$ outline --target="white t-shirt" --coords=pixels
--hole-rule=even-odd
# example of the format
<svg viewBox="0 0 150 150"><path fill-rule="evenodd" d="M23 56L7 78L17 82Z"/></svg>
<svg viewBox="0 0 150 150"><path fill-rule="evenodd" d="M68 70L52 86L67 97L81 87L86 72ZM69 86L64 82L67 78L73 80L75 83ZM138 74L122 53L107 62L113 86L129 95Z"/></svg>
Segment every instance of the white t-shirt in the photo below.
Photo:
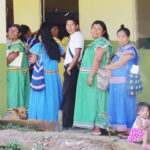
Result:
<svg viewBox="0 0 150 150"><path fill-rule="evenodd" d="M71 63L73 59L70 54L69 49L70 48L71 53L72 51L73 56L75 56L75 51L77 48L81 48L82 49L80 53L80 57L78 61L80 62L82 58L84 46L84 40L82 34L78 31L77 31L71 35L70 38L70 39L67 45L67 50L65 60L64 65L70 64Z"/></svg>

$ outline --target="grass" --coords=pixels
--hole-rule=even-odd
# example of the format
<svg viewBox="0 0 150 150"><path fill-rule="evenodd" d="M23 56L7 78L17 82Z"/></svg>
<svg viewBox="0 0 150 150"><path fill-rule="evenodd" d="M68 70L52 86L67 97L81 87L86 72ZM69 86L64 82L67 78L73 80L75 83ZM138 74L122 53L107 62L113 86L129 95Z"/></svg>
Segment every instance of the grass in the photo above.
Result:
<svg viewBox="0 0 150 150"><path fill-rule="evenodd" d="M140 60L140 67L142 79L143 84L144 88L143 93L138 95L137 98L138 98L138 102L145 102L150 103L150 98L149 100L150 96L150 50L139 49L141 50L139 50ZM119 45L116 41L112 41L112 45L113 45L114 52L116 52L119 46ZM89 40L85 41L85 49L87 46L91 41L87 41Z"/></svg>
<svg viewBox="0 0 150 150"><path fill-rule="evenodd" d="M25 132L30 131L35 131L37 130L33 127L31 126L24 126L24 127L19 124L15 124L17 125L10 123L6 123L8 124L0 124L0 130L11 129L15 129L19 131Z"/></svg>

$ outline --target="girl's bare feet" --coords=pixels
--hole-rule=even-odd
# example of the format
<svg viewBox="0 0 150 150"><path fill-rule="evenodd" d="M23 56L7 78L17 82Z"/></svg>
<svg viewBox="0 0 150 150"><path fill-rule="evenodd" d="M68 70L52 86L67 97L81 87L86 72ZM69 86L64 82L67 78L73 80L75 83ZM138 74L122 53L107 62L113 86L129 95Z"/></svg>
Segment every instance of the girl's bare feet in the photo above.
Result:
<svg viewBox="0 0 150 150"><path fill-rule="evenodd" d="M142 148L145 149L150 150L150 144L142 144Z"/></svg>

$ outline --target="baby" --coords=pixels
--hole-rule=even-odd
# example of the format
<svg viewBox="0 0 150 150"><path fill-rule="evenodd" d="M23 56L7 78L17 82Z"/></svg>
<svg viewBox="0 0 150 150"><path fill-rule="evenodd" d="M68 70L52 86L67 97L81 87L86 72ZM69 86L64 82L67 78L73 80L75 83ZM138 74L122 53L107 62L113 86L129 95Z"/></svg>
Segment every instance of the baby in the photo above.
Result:
<svg viewBox="0 0 150 150"><path fill-rule="evenodd" d="M149 105L146 103L142 102L138 104L137 108L137 112L138 116L135 121L131 130L128 138L128 142L132 143L137 142L141 142L141 141L143 142L142 147L142 148L147 149L149 149L150 150L150 144L147 144L148 140L148 127L150 127L150 120L148 120L149 114Z"/></svg>

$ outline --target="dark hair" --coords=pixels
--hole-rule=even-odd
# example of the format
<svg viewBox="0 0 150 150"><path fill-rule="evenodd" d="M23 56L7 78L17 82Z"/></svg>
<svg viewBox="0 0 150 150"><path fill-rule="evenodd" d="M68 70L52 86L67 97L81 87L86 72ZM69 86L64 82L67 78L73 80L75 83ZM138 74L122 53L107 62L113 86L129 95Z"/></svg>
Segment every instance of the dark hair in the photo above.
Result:
<svg viewBox="0 0 150 150"><path fill-rule="evenodd" d="M20 39L24 42L28 41L27 40L25 36L30 29L27 25L22 25L20 26L21 34Z"/></svg>
<svg viewBox="0 0 150 150"><path fill-rule="evenodd" d="M8 24L10 25L7 25L6 30L7 34L9 30L9 28L13 25Z"/></svg>
<svg viewBox="0 0 150 150"><path fill-rule="evenodd" d="M38 35L41 35L42 41L44 44L46 48L48 56L52 59L59 61L60 59L60 53L59 46L53 38L50 32L50 28L47 23L43 23L40 28Z"/></svg>
<svg viewBox="0 0 150 150"><path fill-rule="evenodd" d="M138 102L137 109L137 114L143 107L147 107L149 110L150 112L150 105L149 104L144 102L140 102L139 104Z"/></svg>
<svg viewBox="0 0 150 150"><path fill-rule="evenodd" d="M12 27L16 27L20 34L21 30L20 29L20 25L16 24L13 24L9 27L11 28Z"/></svg>
<svg viewBox="0 0 150 150"><path fill-rule="evenodd" d="M94 21L91 27L92 27L96 24L98 24L102 27L104 32L105 32L103 36L104 37L109 40L109 36L107 30L106 24L102 21L98 20L97 20L95 21Z"/></svg>
<svg viewBox="0 0 150 150"><path fill-rule="evenodd" d="M70 16L66 18L66 22L70 20L71 21L72 21L77 25L79 25L79 21L76 17L72 16Z"/></svg>
<svg viewBox="0 0 150 150"><path fill-rule="evenodd" d="M121 28L117 31L117 35L120 31L124 31L127 36L130 37L130 31L127 27L126 29L124 25L121 25Z"/></svg>

